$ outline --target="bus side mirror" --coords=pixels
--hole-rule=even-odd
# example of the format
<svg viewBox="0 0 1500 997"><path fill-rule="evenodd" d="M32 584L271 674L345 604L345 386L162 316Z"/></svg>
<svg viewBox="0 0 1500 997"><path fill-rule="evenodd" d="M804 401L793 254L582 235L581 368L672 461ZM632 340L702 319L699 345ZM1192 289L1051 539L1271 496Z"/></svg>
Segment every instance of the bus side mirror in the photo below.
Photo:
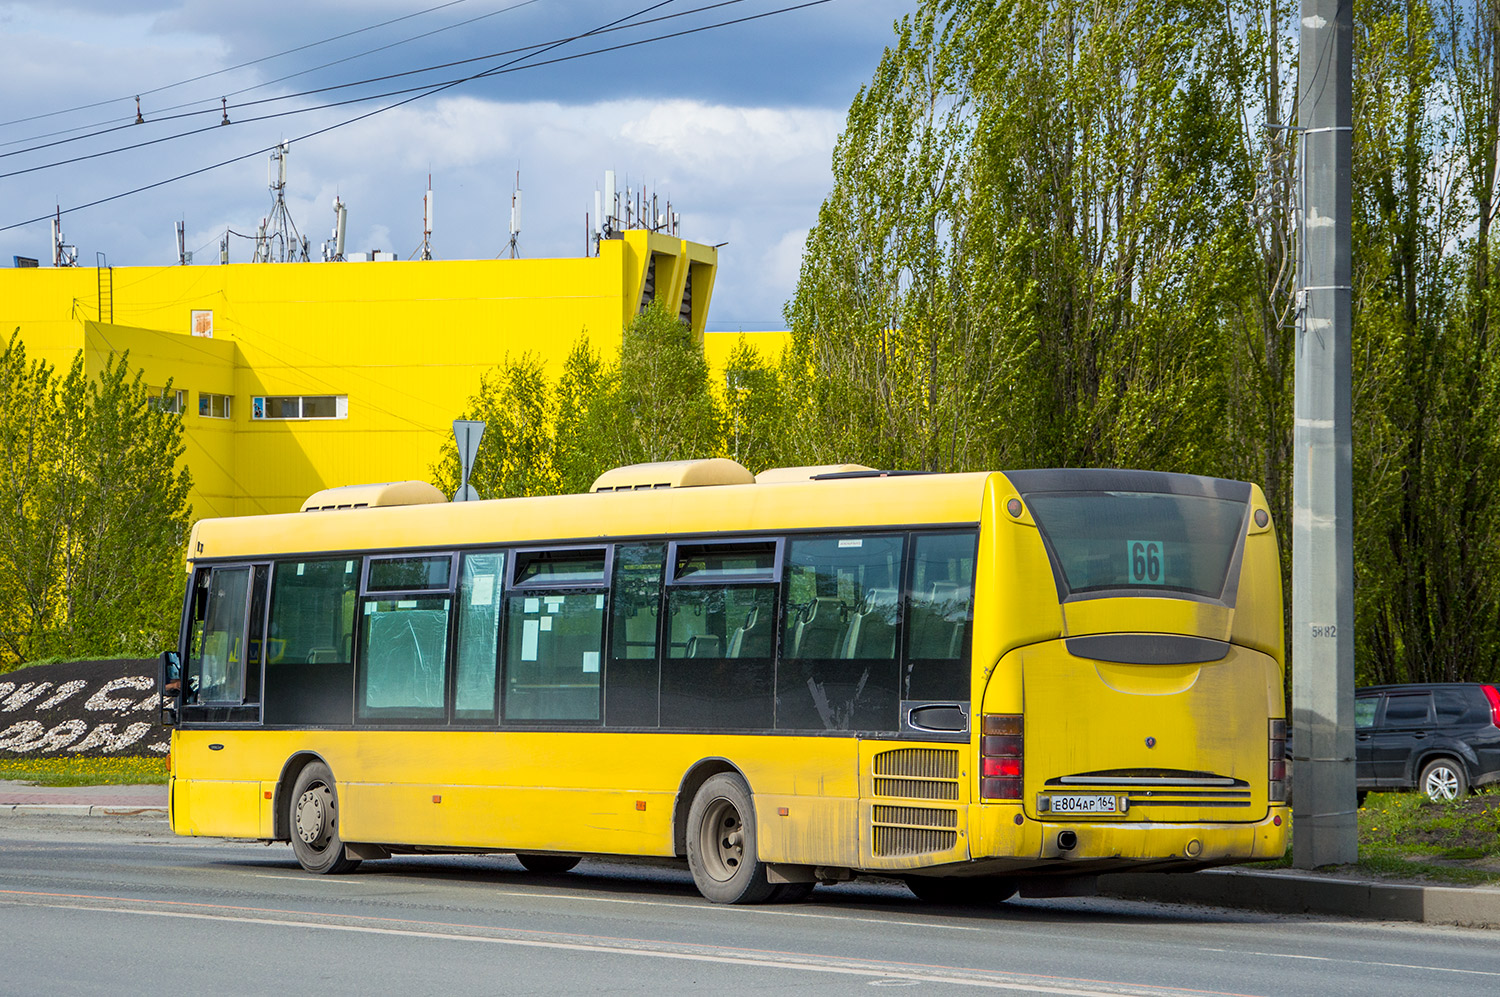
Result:
<svg viewBox="0 0 1500 997"><path fill-rule="evenodd" d="M158 685L159 693L158 704L159 722L166 727L175 727L178 717L178 704L180 700L181 678L181 662L177 652L169 650L162 653L159 664L158 675Z"/></svg>

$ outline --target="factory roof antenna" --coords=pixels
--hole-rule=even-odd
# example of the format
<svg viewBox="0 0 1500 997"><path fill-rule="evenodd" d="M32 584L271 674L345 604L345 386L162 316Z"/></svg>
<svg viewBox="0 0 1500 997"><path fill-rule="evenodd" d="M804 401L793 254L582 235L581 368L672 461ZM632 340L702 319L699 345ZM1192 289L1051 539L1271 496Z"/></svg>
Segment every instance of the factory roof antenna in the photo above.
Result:
<svg viewBox="0 0 1500 997"><path fill-rule="evenodd" d="M268 169L268 186L272 195L272 206L258 233L253 262L267 262L308 261L308 240L299 234L287 208L285 197L287 182L287 158L291 143L282 141L271 153Z"/></svg>
<svg viewBox="0 0 1500 997"><path fill-rule="evenodd" d="M509 246L510 258L515 259L520 257L519 244L519 238L521 227L522 192L520 187L519 170L517 170L511 205Z"/></svg>
<svg viewBox="0 0 1500 997"><path fill-rule="evenodd" d="M431 236L433 229L433 193L431 173L429 173L427 189L424 198L423 242L418 255L421 260L428 261L432 260L431 245Z"/></svg>
<svg viewBox="0 0 1500 997"><path fill-rule="evenodd" d="M76 246L66 243L66 238L61 229L61 212L59 204L51 224L52 262L54 267L78 267Z"/></svg>
<svg viewBox="0 0 1500 997"><path fill-rule="evenodd" d="M326 241L321 245L324 262L340 262L345 261L345 245L347 222L347 206L336 193L332 206L335 216L335 221L330 241Z"/></svg>

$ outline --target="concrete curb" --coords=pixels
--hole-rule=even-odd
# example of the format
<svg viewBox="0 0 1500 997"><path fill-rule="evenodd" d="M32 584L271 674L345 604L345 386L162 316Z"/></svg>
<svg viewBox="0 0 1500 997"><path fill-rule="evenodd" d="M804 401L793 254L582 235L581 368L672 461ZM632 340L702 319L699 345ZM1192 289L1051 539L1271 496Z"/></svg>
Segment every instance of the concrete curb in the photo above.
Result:
<svg viewBox="0 0 1500 997"><path fill-rule="evenodd" d="M1381 921L1402 921L1500 929L1500 888L1436 886L1347 879L1290 872L1265 872L1246 870L1209 870L1182 874L1150 873L1123 873L1100 876L1099 892L1118 897L1262 910L1278 913L1334 915Z"/></svg>
<svg viewBox="0 0 1500 997"><path fill-rule="evenodd" d="M0 804L0 814L50 814L72 816L146 817L166 819L167 807L145 807L128 805L52 804Z"/></svg>

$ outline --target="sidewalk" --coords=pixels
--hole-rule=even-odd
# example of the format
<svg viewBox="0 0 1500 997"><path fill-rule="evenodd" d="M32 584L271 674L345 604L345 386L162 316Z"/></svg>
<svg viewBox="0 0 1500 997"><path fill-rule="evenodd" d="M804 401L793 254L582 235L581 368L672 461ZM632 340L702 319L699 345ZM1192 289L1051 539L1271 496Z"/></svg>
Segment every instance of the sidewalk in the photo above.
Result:
<svg viewBox="0 0 1500 997"><path fill-rule="evenodd" d="M1278 913L1328 915L1380 921L1402 921L1500 929L1500 888L1443 886L1418 883L1356 879L1343 874L1288 870L1269 871L1230 868L1191 873L1120 873L1099 877L1100 893L1116 897L1268 911ZM167 786L44 787L0 779L0 821L9 813L54 813L64 815L166 818Z"/></svg>
<svg viewBox="0 0 1500 997"><path fill-rule="evenodd" d="M0 815L12 812L48 812L87 816L120 816L135 815L165 818L167 811L167 787L163 785L136 785L57 787L29 785L23 782L0 780Z"/></svg>
<svg viewBox="0 0 1500 997"><path fill-rule="evenodd" d="M1500 889L1352 878L1345 873L1298 870L1259 870L1227 868L1182 874L1124 873L1100 876L1100 892L1121 898L1199 904L1291 914L1333 915L1380 921L1399 921L1500 929Z"/></svg>

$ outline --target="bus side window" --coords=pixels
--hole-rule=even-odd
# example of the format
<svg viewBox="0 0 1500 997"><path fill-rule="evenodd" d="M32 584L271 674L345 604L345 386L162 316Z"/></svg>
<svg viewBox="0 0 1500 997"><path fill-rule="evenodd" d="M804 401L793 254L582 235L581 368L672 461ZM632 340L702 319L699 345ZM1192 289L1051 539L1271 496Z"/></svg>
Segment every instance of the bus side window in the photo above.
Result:
<svg viewBox="0 0 1500 997"><path fill-rule="evenodd" d="M601 713L601 658L607 602L608 549L595 547L514 552L512 588L506 594L505 678L503 688L503 714L506 721L599 722Z"/></svg>
<svg viewBox="0 0 1500 997"><path fill-rule="evenodd" d="M357 719L383 721L446 720L447 648L454 579L454 558L452 554L371 557L363 590L358 648L356 653Z"/></svg>
<svg viewBox="0 0 1500 997"><path fill-rule="evenodd" d="M774 717L774 664L776 620L778 541L757 540L702 543L678 543L671 545L671 582L667 592L668 647L662 663L660 723L664 727L755 730L772 728Z"/></svg>
<svg viewBox="0 0 1500 997"><path fill-rule="evenodd" d="M264 719L270 725L346 725L351 723L354 684L353 633L361 565L361 558L338 557L315 560L278 561L273 565L265 666Z"/></svg>
<svg viewBox="0 0 1500 997"><path fill-rule="evenodd" d="M454 698L454 719L461 721L493 721L496 716L496 676L505 558L504 551L465 554L463 560L458 595L457 645L455 655Z"/></svg>
<svg viewBox="0 0 1500 997"><path fill-rule="evenodd" d="M605 681L605 724L612 727L655 727L658 723L658 699L659 669L657 650L665 546L658 544L622 544L616 548L611 626L610 654Z"/></svg>
<svg viewBox="0 0 1500 997"><path fill-rule="evenodd" d="M921 535L915 538L910 588L907 668L902 699L918 701L946 700L967 701L970 692L969 641L977 538L973 532Z"/></svg>
<svg viewBox="0 0 1500 997"><path fill-rule="evenodd" d="M899 728L898 682L899 588L903 563L904 536L843 535L790 540L785 584L787 607L783 617L781 662L777 674L776 725L779 730L895 730Z"/></svg>
<svg viewBox="0 0 1500 997"><path fill-rule="evenodd" d="M201 597L195 591L195 608L202 601L202 617L194 622L186 673L186 686L183 705L229 703L240 704L243 694L243 679L247 655L246 634L252 567L215 568L198 575L199 591L206 591Z"/></svg>

